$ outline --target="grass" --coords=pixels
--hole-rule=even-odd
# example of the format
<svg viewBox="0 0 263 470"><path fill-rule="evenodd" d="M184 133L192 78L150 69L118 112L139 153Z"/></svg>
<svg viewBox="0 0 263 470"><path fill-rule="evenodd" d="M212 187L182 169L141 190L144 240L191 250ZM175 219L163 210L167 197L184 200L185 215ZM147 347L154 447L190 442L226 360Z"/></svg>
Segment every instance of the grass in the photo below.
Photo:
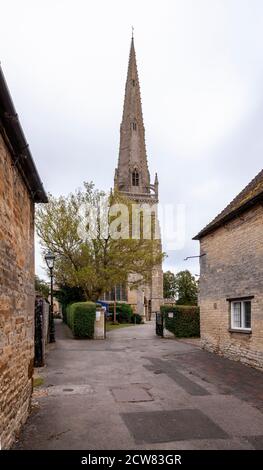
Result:
<svg viewBox="0 0 263 470"><path fill-rule="evenodd" d="M43 378L38 376L39 377L33 377L33 387L35 388L41 386L44 382Z"/></svg>
<svg viewBox="0 0 263 470"><path fill-rule="evenodd" d="M114 324L110 322L107 322L106 325L106 331L111 331L116 329L120 329L121 328L134 326L134 324L132 323L126 323Z"/></svg>

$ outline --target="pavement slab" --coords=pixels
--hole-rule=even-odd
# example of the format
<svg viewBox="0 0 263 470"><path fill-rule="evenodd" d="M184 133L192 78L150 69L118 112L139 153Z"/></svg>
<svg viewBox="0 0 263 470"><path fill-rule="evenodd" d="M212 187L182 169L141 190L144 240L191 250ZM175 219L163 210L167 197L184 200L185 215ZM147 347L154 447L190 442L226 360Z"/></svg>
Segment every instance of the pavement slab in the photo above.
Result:
<svg viewBox="0 0 263 470"><path fill-rule="evenodd" d="M111 331L104 341L74 339L70 330L60 321L56 321L56 343L49 345L45 367L37 371L44 380L43 385L35 389L31 414L14 446L15 449L146 449L263 449L263 374L259 371L202 350L197 342L187 342L156 337L154 322Z"/></svg>
<svg viewBox="0 0 263 470"><path fill-rule="evenodd" d="M196 409L182 409L180 410L173 410L138 413L132 413L122 414L122 417L137 443L143 442L148 443L169 442L169 441L193 439L223 439L228 437L226 433L203 413Z"/></svg>

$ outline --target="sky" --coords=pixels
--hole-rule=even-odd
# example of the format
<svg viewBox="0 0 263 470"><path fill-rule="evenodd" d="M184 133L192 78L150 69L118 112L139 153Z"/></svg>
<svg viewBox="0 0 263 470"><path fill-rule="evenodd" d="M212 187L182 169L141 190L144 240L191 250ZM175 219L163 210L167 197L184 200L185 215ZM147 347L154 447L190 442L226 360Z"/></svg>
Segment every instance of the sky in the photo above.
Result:
<svg viewBox="0 0 263 470"><path fill-rule="evenodd" d="M183 261L186 256L199 256L199 244L191 238L218 214L262 168L263 131L263 2L259 0L112 0L41 0L0 0L1 21L0 36L0 61L33 156L46 191L55 195L66 194L81 186L84 181L93 181L98 188L106 190L113 186L114 170L117 164L120 126L131 36L131 26L134 26L135 45L141 90L148 160L152 181L157 170L159 180L160 203L185 208L185 233L184 242L174 247L164 241L163 249L168 255L164 263L164 270L177 271L188 268L194 275L199 273L199 258ZM36 246L36 273L44 277L44 263Z"/></svg>

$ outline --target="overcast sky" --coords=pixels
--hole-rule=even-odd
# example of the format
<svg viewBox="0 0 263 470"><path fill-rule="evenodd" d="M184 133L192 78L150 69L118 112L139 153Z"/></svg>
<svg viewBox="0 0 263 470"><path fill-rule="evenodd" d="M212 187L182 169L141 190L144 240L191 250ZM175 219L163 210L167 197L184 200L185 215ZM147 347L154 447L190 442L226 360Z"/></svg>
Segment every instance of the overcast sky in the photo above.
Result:
<svg viewBox="0 0 263 470"><path fill-rule="evenodd" d="M0 0L1 23L0 32L0 60L35 161L46 190L56 195L68 193L81 185L83 181L93 180L98 188L108 190L113 184L113 177L118 155L119 135L132 25L135 29L135 44L141 89L148 159L152 180L156 170L159 177L160 203L186 204L186 241L182 249L169 252L163 268L175 270L190 269L194 274L198 272L198 260L183 262L184 257L199 254L198 242L191 241L192 237L223 209L229 201L262 169L263 127L263 0L131 0L44 0ZM38 274L43 275L42 262L37 249L36 268Z"/></svg>

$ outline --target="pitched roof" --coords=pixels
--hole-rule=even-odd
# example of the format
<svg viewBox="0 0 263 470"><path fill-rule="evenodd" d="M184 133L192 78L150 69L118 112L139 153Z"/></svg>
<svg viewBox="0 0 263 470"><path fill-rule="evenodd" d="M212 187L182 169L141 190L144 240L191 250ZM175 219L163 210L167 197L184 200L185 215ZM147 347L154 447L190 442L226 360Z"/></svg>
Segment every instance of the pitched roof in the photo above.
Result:
<svg viewBox="0 0 263 470"><path fill-rule="evenodd" d="M253 206L260 201L263 201L263 170L261 170L255 178L243 189L223 211L202 230L192 239L198 240L209 233L215 230L227 222Z"/></svg>
<svg viewBox="0 0 263 470"><path fill-rule="evenodd" d="M2 70L0 65L0 131L9 149L10 153L15 165L20 173L34 202L47 202L48 200L28 145L21 125L17 114Z"/></svg>

